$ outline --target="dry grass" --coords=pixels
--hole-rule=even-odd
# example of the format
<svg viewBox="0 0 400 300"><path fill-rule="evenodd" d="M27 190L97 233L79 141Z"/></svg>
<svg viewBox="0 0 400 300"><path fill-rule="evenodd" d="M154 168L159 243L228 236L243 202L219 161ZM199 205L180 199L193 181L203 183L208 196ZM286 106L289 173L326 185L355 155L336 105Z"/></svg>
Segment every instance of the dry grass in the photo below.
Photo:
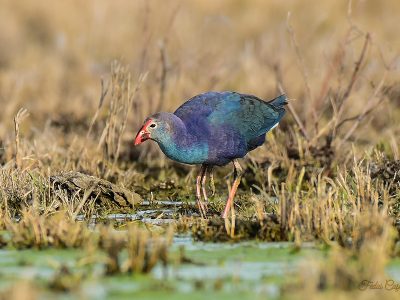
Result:
<svg viewBox="0 0 400 300"><path fill-rule="evenodd" d="M376 139L389 140L398 132L391 126L384 126L397 118L398 95L394 94L389 99L381 94L391 89L399 78L396 59L399 48L395 26L385 14L398 10L398 3L393 1L377 4L370 2L353 1L350 11L345 2L303 5L295 2L277 3L252 3L199 1L186 4L171 2L164 8L154 1L145 2L137 1L112 5L106 1L89 2L79 10L74 2L47 6L45 1L26 1L17 4L12 1L3 1L2 40L7 40L7 45L0 54L1 68L1 102L3 106L0 136L7 150L13 146L12 121L20 107L26 108L30 114L23 127L32 129L21 131L31 137L35 128L41 130L48 120L62 120L64 125L85 122L87 127L98 106L101 76L106 82L121 80L113 74L119 69L114 66L109 79L111 63L117 58L128 64L128 69L132 83L126 80L115 92L134 93L136 84L144 74L148 75L137 93L128 118L128 131L119 138L123 141L131 140L136 128L147 114L161 109L172 110L185 99L199 92L212 89L220 90L231 89L255 94L266 98L274 96L281 87L293 100L292 107L312 144L329 133L343 137L353 132L346 140L359 140ZM374 120L382 126L362 126L355 132L351 129L355 122L345 120L366 112L383 98L384 103L373 111ZM118 95L110 90L102 108L117 102ZM110 154L115 155L116 148L108 140ZM368 125L371 113L359 120ZM114 110L110 106L110 112L99 113L102 120ZM88 144L83 151L89 153L96 148ZM131 94L122 97L132 102ZM121 115L118 122L125 122ZM94 135L96 145L99 137ZM110 130L115 127L111 121ZM109 131L109 138L115 139Z"/></svg>
<svg viewBox="0 0 400 300"><path fill-rule="evenodd" d="M13 286L9 288L0 294L0 299L4 300L8 299L13 300L23 299L32 300L38 299L39 295L39 293L37 287L35 287L34 283L25 280L21 280L12 285Z"/></svg>
<svg viewBox="0 0 400 300"><path fill-rule="evenodd" d="M378 225L379 219L392 229L398 212L399 188L390 188L394 184L395 177L389 183L377 178L371 179L371 167L367 162L354 162L350 169L338 170L335 178L324 176L320 173L314 172L309 179L305 180L305 167L297 171L292 164L285 179L279 182L272 183L269 189L261 190L261 195L253 195L251 199L239 199L238 210L234 230L231 230L232 224L227 228L226 223L219 219L197 220L184 218L180 220L178 230L187 230L193 222L195 226L191 228L195 236L202 240L210 240L214 241L232 239L237 240L253 238L270 241L291 240L297 242L319 240L329 245L333 242L337 242L344 248L359 248L363 240L365 220L376 220L377 224L372 222L371 226ZM273 201L274 195L279 201Z"/></svg>
<svg viewBox="0 0 400 300"><path fill-rule="evenodd" d="M162 262L165 266L168 261L168 250L173 234L173 230L170 226L162 235L139 227L134 224L129 224L127 230L119 232L114 229L112 225L101 225L95 230L89 229L87 223L71 220L66 213L60 212L46 216L37 214L35 210L23 210L20 220L10 219L6 217L4 221L6 233L0 235L0 246L18 249L34 248L39 250L52 248L59 249L67 249L80 248L87 252L86 264L94 264L99 262L95 258L101 253L105 254L104 258L99 260L105 264L106 274L127 273L149 273L157 263ZM127 251L127 258L120 262L122 251Z"/></svg>
<svg viewBox="0 0 400 300"><path fill-rule="evenodd" d="M393 299L395 291L385 290L375 290L367 288L366 282L381 283L385 284L386 280L393 280L385 275L385 266L393 252L393 239L396 235L387 217L380 214L377 215L370 212L361 214L363 217L358 225L352 239L349 240L351 245L345 248L334 245L330 251L327 258L323 260L308 259L299 272L299 281L287 283L283 289L284 294L290 299L309 299L310 294L312 299L327 299L340 297L362 299L373 299L377 297L384 299Z"/></svg>
<svg viewBox="0 0 400 300"><path fill-rule="evenodd" d="M307 289L317 294L322 291L354 289L354 283L363 276L382 276L385 263L391 255L398 255L393 245L398 239L396 227L400 213L398 121L400 117L399 60L400 46L396 21L399 1L311 1L306 4L295 1L167 1L122 1L115 4L105 0L81 2L16 1L2 0L0 15L0 86L0 228L9 231L11 238L0 236L0 245L19 248L86 247L91 239L107 254L107 273L148 272L157 261L165 262L167 243L155 244L148 232L132 227L124 238L112 235L108 227L100 228L100 238L81 223L73 221L77 215L107 214L112 208L98 202L93 185L69 193L65 187L56 186L52 178L65 172L80 172L105 180L119 190L138 192L144 199L193 199L194 173L187 167L167 161L154 144L133 149L132 141L139 126L148 114L161 110L171 111L191 96L209 90L234 90L270 98L283 91L291 98L288 114L263 147L250 154L245 162L247 167L237 201L235 220L224 223L216 219L181 218L178 230L193 230L197 238L205 240L230 240L253 239L295 241L299 247L303 241L317 240L333 248L327 265L315 265L313 279ZM211 213L222 209L224 201L226 168L215 175L218 193L211 206ZM375 270L366 265L371 253L379 257ZM60 278L54 278L55 286L63 287L63 275L69 273L60 271ZM129 251L126 262L119 261L120 251ZM347 263L355 256L358 260L354 265ZM181 210L190 213L190 206Z"/></svg>

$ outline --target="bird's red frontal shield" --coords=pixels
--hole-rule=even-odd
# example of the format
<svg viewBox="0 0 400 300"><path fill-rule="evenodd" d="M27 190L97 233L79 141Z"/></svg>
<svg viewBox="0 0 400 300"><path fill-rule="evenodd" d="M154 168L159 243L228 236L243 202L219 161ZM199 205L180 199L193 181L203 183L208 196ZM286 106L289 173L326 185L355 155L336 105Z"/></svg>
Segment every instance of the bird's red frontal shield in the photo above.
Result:
<svg viewBox="0 0 400 300"><path fill-rule="evenodd" d="M151 138L150 133L147 128L150 124L152 121L150 118L149 120L145 122L145 123L142 127L137 134L135 138L134 143L135 146L138 145Z"/></svg>

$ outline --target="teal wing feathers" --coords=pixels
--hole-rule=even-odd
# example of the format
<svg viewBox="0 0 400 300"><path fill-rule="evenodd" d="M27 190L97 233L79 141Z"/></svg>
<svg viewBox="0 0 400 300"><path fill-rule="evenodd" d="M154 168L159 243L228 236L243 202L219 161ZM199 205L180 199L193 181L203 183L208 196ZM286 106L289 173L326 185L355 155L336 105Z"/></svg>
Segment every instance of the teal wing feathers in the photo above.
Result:
<svg viewBox="0 0 400 300"><path fill-rule="evenodd" d="M286 96L282 95L268 102L266 102L254 96L232 92L208 92L194 97L177 109L174 114L181 118L189 127L201 128L200 124L207 122L212 127L219 126L230 127L236 130L248 140L257 137L273 128L280 120L283 116L285 112L284 106L286 103Z"/></svg>
<svg viewBox="0 0 400 300"><path fill-rule="evenodd" d="M265 133L276 126L285 113L286 96L282 95L268 102L266 102L254 96L232 92L209 92L192 97L173 113L182 120L186 127L188 132L190 132L194 143L207 145L209 160L214 164L223 164L236 157L242 157L248 152L260 146L265 141Z"/></svg>
<svg viewBox="0 0 400 300"><path fill-rule="evenodd" d="M282 105L280 106L274 106L273 102L275 99L268 103L254 96L235 93L232 93L229 100L221 103L215 108L214 112L209 115L208 118L211 124L215 126L222 126L227 125L236 129L248 141L266 133L278 123L283 116L285 111Z"/></svg>

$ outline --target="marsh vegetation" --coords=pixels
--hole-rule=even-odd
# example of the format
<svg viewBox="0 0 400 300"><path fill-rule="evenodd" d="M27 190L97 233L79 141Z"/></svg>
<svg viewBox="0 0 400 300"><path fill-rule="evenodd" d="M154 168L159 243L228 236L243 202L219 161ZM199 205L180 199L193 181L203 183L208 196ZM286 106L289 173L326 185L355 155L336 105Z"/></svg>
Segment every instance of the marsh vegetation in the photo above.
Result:
<svg viewBox="0 0 400 300"><path fill-rule="evenodd" d="M306 4L295 1L167 1L109 1L65 2L1 0L0 5L0 245L0 299L75 298L100 299L137 297L168 299L213 297L218 299L293 298L393 298L396 294L394 285L372 290L365 282L377 283L400 282L400 134L399 41L396 20L399 1L310 1ZM140 148L133 147L133 138L146 116L157 111L172 111L191 96L210 90L232 90L253 94L268 100L285 91L290 100L287 114L278 127L268 134L266 143L243 160L245 172L230 216L225 221L218 216L224 206L231 175L230 168L216 168L215 173L216 194L211 198L207 218L201 218L195 204L194 184L197 169L167 160L157 147L149 143Z"/></svg>

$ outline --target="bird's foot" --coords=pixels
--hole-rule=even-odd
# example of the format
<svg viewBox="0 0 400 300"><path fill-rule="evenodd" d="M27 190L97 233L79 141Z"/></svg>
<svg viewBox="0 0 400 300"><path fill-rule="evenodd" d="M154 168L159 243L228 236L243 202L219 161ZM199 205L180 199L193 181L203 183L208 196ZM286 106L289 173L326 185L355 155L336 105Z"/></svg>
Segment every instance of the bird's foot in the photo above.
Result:
<svg viewBox="0 0 400 300"><path fill-rule="evenodd" d="M204 200L204 202L201 202L201 195L199 195L200 197L200 202L202 205L202 210L204 214L205 215L207 211L208 200L207 189L207 173L212 170L209 166L205 166L204 168L204 172L202 174L200 183L203 196Z"/></svg>
<svg viewBox="0 0 400 300"><path fill-rule="evenodd" d="M197 177L196 186L196 200L200 214L202 218L206 218L207 207L205 203L203 203L201 193L203 192L204 195L204 188L202 185L203 179L205 172L205 167L202 166L200 173L201 174ZM207 198L205 194L205 198L207 201Z"/></svg>
<svg viewBox="0 0 400 300"><path fill-rule="evenodd" d="M197 199L197 203L200 214L202 218L206 218L207 210L207 205L200 200L202 199Z"/></svg>
<svg viewBox="0 0 400 300"><path fill-rule="evenodd" d="M208 197L207 193L206 180L207 177L206 174L205 174L202 180L201 185L203 195L205 204L207 207L208 201Z"/></svg>

